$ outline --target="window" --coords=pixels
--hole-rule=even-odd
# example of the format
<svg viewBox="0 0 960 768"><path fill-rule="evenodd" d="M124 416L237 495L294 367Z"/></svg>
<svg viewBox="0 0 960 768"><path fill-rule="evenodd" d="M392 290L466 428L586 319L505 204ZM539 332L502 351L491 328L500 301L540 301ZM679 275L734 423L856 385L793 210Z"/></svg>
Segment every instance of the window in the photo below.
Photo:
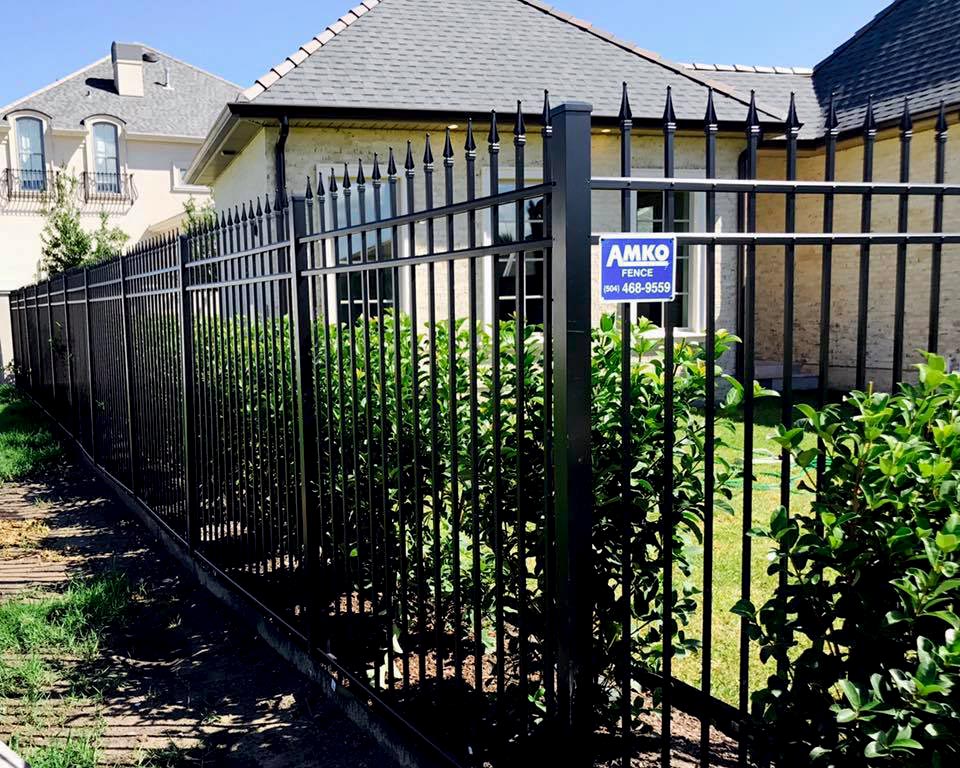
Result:
<svg viewBox="0 0 960 768"><path fill-rule="evenodd" d="M527 241L543 239L544 235L544 198L523 201L522 223L523 227L522 237L518 237L517 209L515 204L499 206L499 224L496 242L511 242L520 239ZM540 324L544 323L544 251L524 251L523 255L524 283L524 318L527 323ZM496 299L499 316L504 319L516 315L518 253L497 256L495 268ZM517 188L513 179L500 179L499 192L508 192ZM541 183L541 178L526 179L527 186Z"/></svg>
<svg viewBox="0 0 960 768"><path fill-rule="evenodd" d="M676 299L670 305L643 303L638 304L638 314L646 317L661 326L664 320L663 307L669 306L674 328L693 328L691 278L692 266L690 257L692 248L688 245L679 245L677 255L677 273ZM655 191L637 193L636 224L636 231L642 233L655 233L664 231L664 193ZM691 192L675 192L674 197L675 205L674 232L692 232L693 203Z"/></svg>
<svg viewBox="0 0 960 768"><path fill-rule="evenodd" d="M118 131L115 125L108 123L96 123L93 127L95 174L95 188L97 192L104 193L119 194L121 190L120 173Z"/></svg>
<svg viewBox="0 0 960 768"><path fill-rule="evenodd" d="M16 123L19 160L19 167L21 178L20 184L22 189L28 191L43 191L46 187L45 180L45 162L43 140L43 122L36 118L28 117L18 119Z"/></svg>

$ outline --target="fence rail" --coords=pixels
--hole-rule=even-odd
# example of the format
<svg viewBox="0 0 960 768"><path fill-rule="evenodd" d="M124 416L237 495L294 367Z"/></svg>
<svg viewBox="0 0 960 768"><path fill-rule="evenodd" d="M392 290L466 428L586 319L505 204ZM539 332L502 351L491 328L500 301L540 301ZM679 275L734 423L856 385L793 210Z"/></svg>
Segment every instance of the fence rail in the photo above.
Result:
<svg viewBox="0 0 960 768"><path fill-rule="evenodd" d="M526 184L528 133L519 107L506 150L495 113L482 149L469 121L459 174L449 129L437 163L429 135L418 161L409 142L400 168L394 150L308 180L303 195L256 199L182 235L142 244L117 260L60 275L10 294L18 383L49 410L106 473L137 498L191 552L282 624L345 682L414 730L452 765L507 765L548 750L565 764L589 765L599 756L626 766L651 745L641 737L655 721L662 766L672 764L674 710L700 717L700 765L713 761L711 725L738 738L742 765L769 757L749 713L752 648L744 621L738 635L736 702L716 696L716 621L731 605L717 605L715 552L717 511L732 499L731 484L740 478L739 595L752 597L755 451L758 248L782 248L782 423L793 423L797 248L814 248L820 260L818 404L830 399L833 247L860 249L856 383L865 385L871 247L897 246L892 381L903 380L906 247L930 248L929 349L940 344L942 248L960 237L943 231L943 202L960 192L944 182L945 123L938 129L935 182L909 181L909 130L901 133L902 172L899 183L873 182L869 156L863 182L836 182L836 127L828 127L824 182L796 181L798 120L792 102L786 128L784 181L757 180L760 126L752 102L745 123L745 179L717 179L718 125L710 97L704 122L703 179L675 178L676 124L668 91L663 128L663 178L633 177L632 115L624 87L619 140L621 176L592 177L590 109L586 104L544 105L537 159L544 178ZM676 232L681 247L696 245L705 301L703 339L695 344L678 335L675 306L621 305L615 319L593 313L592 219L600 192L616 194L621 230L637 229L637 193L656 193L660 231L679 230L678 194L703 194L705 227ZM720 440L722 382L736 354L743 383L742 442L735 462ZM718 328L718 287L726 249L734 248L740 342ZM861 232L834 232L834 198L857 195L864 203ZM897 233L871 231L872 196L893 195L900 202ZM758 197L773 195L784 201L784 232L757 232ZM796 232L798 196L823 197L822 232ZM906 200L934 199L932 232L910 230ZM776 457L778 501L789 513L794 497L791 458ZM743 214L739 232L717 232L721 196L734 195ZM675 655L699 651L699 673L675 667ZM499 159L509 151L513 176L503 185ZM702 540L702 564L691 562L687 545ZM700 580L701 596L685 591L691 579ZM481 164L489 186L478 190ZM699 645L684 637L698 628Z"/></svg>

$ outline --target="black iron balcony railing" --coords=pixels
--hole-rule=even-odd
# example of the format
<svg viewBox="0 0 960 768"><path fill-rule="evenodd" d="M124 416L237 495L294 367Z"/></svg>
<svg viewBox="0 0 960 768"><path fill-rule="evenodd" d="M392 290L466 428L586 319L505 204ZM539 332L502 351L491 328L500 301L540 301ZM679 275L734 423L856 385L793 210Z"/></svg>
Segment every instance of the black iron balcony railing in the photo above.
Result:
<svg viewBox="0 0 960 768"><path fill-rule="evenodd" d="M117 202L132 203L137 196L132 174L96 172L83 172L82 177L82 191L85 202Z"/></svg>
<svg viewBox="0 0 960 768"><path fill-rule="evenodd" d="M41 199L49 192L51 180L47 171L42 169L38 170L6 169L3 174L2 192L8 200L28 199L26 200Z"/></svg>

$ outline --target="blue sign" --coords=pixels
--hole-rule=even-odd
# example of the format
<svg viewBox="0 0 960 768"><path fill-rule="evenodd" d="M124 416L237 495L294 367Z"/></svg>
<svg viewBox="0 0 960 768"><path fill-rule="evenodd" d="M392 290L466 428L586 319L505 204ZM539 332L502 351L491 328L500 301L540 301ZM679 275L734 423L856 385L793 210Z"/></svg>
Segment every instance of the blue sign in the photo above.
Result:
<svg viewBox="0 0 960 768"><path fill-rule="evenodd" d="M617 234L600 238L601 261L601 300L608 302L670 302L676 297L676 241L673 237L658 235Z"/></svg>

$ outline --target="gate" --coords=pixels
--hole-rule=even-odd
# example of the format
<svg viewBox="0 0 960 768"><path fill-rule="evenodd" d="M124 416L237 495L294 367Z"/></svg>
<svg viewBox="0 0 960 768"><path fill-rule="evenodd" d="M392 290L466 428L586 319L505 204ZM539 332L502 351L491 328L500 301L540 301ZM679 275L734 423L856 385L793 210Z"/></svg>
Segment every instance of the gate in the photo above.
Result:
<svg viewBox="0 0 960 768"><path fill-rule="evenodd" d="M945 123L938 134L935 182L909 182L909 127L901 130L901 181L874 183L867 160L863 182L834 181L838 134L829 128L824 182L797 182L798 128L793 104L785 128L785 181L757 181L760 128L752 102L746 122L745 178L717 179L718 124L710 96L704 122L703 179L678 178L675 172L676 121L669 92L664 113L662 177L633 177L633 121L625 87L619 126L620 177L593 177L591 170L591 110L587 104L545 105L539 128L543 182L526 183L527 128L520 108L512 130L514 178L505 192L500 177L501 136L495 113L485 143L490 188L477 190L478 146L469 123L460 178L449 129L438 169L429 135L419 164L409 143L401 169L392 150L308 181L303 195L254 200L176 237L139 245L122 258L58 276L10 294L18 384L43 404L103 472L140 502L191 555L282 626L346 687L417 734L442 760L455 765L514 764L551 754L568 764L631 763L640 753L658 749L664 767L677 756L673 717L696 718L700 765L712 764L717 730L737 740L741 763L764 757L749 714L751 643L740 620L736 702L715 695L716 618L735 606L718 603L714 546L718 511L729 506L731 483L742 481L739 597L752 597L755 449L758 248L782 248L782 424L793 423L796 248L819 248L822 278L817 402L829 399L833 248L861 249L856 382L866 384L870 248L897 247L893 383L903 380L907 247L931 248L928 348L939 347L941 249L960 237L942 230L944 199L960 192L944 183ZM694 247L705 288L705 328L697 342L678 332L669 306L654 328L649 307L623 305L615 318L595 312L591 213L603 192L618 196L621 230L635 230L638 193L657 193L660 229L676 231L678 194L704 195L706 231L677 231L678 245ZM740 343L716 325L719 252L735 247L741 306ZM733 406L742 406L743 441L738 464L718 442L717 420ZM896 195L900 213L898 233L870 232L872 196ZM833 233L835 199L863 199L863 233ZM784 198L784 232L757 232L757 199L770 195ZM823 198L823 232L796 232L797 199L805 195ZM727 194L743 205L743 232L715 232L718 198ZM934 198L932 232L909 232L910 197ZM794 497L790 456L779 455L779 503L789 512ZM735 353L741 361L742 396L728 376ZM700 566L686 554L692 536L704 541ZM701 597L684 588L699 573Z"/></svg>

